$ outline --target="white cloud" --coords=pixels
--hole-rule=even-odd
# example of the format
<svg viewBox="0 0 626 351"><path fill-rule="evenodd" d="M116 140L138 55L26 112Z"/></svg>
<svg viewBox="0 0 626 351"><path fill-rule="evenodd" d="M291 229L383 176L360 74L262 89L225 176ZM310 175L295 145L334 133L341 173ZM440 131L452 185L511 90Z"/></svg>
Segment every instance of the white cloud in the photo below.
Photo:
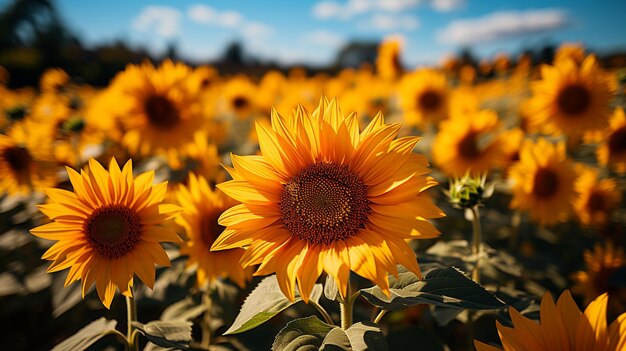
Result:
<svg viewBox="0 0 626 351"><path fill-rule="evenodd" d="M342 4L335 1L324 1L316 3L313 7L312 12L314 17L321 19L330 19L334 18L344 20L350 19L357 15L363 14L369 12L379 11L395 13L403 11L415 7L420 4L420 0L350 0Z"/></svg>
<svg viewBox="0 0 626 351"><path fill-rule="evenodd" d="M452 22L437 34L438 40L443 43L456 44L466 44L491 42L522 35L545 32L565 27L572 24L567 12L561 9L540 9L542 10L510 11L495 12L485 16L471 19L457 20Z"/></svg>
<svg viewBox="0 0 626 351"><path fill-rule="evenodd" d="M274 28L264 23L251 21L245 24L242 29L242 33L245 37L250 38L260 38L269 36L274 33Z"/></svg>
<svg viewBox="0 0 626 351"><path fill-rule="evenodd" d="M209 6L202 4L194 4L189 7L187 11L187 16L193 21L202 24L228 28L233 28L241 25L244 20L243 16L238 12L230 10L223 11L219 11Z"/></svg>
<svg viewBox="0 0 626 351"><path fill-rule="evenodd" d="M247 20L242 14L236 11L228 10L220 11L203 4L193 4L188 8L187 13L188 18L193 21L200 24L225 28L234 29L239 29L243 36L250 39L256 39L269 36L274 33L274 28L267 24L260 22Z"/></svg>
<svg viewBox="0 0 626 351"><path fill-rule="evenodd" d="M394 31L398 30L405 31L409 31L414 30L418 28L420 23L417 17L409 15L401 15L379 14L375 14L369 21L365 23L365 27L382 31Z"/></svg>
<svg viewBox="0 0 626 351"><path fill-rule="evenodd" d="M436 11L443 12L448 12L460 9L465 7L466 4L466 0L431 0L431 5Z"/></svg>
<svg viewBox="0 0 626 351"><path fill-rule="evenodd" d="M148 6L143 8L139 15L134 19L132 24L135 29L142 32L147 32L153 30L160 35L164 37L169 38L176 36L178 34L181 15L180 11L174 8L165 6Z"/></svg>
<svg viewBox="0 0 626 351"><path fill-rule="evenodd" d="M333 48L337 48L341 46L346 42L345 38L334 33L329 31L323 30L318 30L309 33L304 36L305 41L313 45L325 46Z"/></svg>

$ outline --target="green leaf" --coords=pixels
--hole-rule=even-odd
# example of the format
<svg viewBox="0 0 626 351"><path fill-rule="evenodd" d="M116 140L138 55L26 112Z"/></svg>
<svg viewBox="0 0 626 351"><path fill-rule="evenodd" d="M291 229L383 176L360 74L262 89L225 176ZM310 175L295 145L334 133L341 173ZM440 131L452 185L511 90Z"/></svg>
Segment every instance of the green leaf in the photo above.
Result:
<svg viewBox="0 0 626 351"><path fill-rule="evenodd" d="M352 351L352 349L349 338L345 331L340 328L334 328L327 334L322 343L321 351Z"/></svg>
<svg viewBox="0 0 626 351"><path fill-rule="evenodd" d="M491 293L473 281L462 272L454 267L442 267L437 265L428 267L425 271L424 280L420 280L413 274L404 270L397 279L390 279L390 297L386 296L378 286L361 290L362 296L374 305L387 310L396 310L420 304L432 304L437 306L467 308L476 310L497 309L505 307L504 303Z"/></svg>
<svg viewBox="0 0 626 351"><path fill-rule="evenodd" d="M298 292L296 291L294 302L289 301L284 295L280 289L275 276L271 276L262 280L246 299L232 326L223 335L240 333L254 328L265 322L292 305L302 300ZM321 284L315 284L310 296L310 300L318 302L322 294L323 289Z"/></svg>
<svg viewBox="0 0 626 351"><path fill-rule="evenodd" d="M388 349L386 340L384 335L378 326L371 322L365 321L354 324L345 331L349 339L352 350L357 351L371 350L382 351L387 351Z"/></svg>
<svg viewBox="0 0 626 351"><path fill-rule="evenodd" d="M108 320L103 317L92 322L64 341L54 347L51 351L79 351L87 349L90 346L103 337L109 334L115 333L115 327L117 323L115 320Z"/></svg>
<svg viewBox="0 0 626 351"><path fill-rule="evenodd" d="M151 321L150 323L144 324L137 322L133 322L133 325L151 342L158 346L166 348L171 348L189 350L188 344L191 340L191 331L192 323L184 321L169 322L163 321Z"/></svg>
<svg viewBox="0 0 626 351"><path fill-rule="evenodd" d="M319 350L327 334L334 328L339 327L329 325L321 321L314 315L309 317L297 319L290 322L278 333L272 346L272 351L292 351Z"/></svg>
<svg viewBox="0 0 626 351"><path fill-rule="evenodd" d="M161 320L166 321L188 321L193 319L199 316L207 310L207 306L201 303L194 301L194 298L188 297L171 305L167 307L164 311L161 316Z"/></svg>

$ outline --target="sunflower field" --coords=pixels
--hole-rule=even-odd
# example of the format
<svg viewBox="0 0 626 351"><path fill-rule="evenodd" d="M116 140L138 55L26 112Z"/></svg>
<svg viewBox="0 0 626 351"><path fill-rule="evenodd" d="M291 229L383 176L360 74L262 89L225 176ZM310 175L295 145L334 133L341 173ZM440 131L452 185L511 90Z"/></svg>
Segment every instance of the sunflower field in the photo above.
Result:
<svg viewBox="0 0 626 351"><path fill-rule="evenodd" d="M499 56L474 66L453 58L437 66L409 68L400 64L401 43L392 37L380 44L375 64L312 75L303 69L271 70L261 75L224 73L209 65L191 66L176 59L125 65L106 86L89 85L59 68L50 68L40 76L38 86L11 88L12 71L0 69L0 301L2 349L19 350L462 350L626 350L626 206L626 161L625 68L605 62L579 44L563 42L550 62L538 63L529 56Z"/></svg>

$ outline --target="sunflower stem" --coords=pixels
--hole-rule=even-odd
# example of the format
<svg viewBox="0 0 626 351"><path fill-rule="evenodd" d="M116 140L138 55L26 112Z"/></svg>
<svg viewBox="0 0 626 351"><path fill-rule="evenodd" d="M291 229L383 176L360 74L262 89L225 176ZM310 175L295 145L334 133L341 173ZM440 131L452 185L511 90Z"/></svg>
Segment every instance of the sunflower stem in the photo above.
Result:
<svg viewBox="0 0 626 351"><path fill-rule="evenodd" d="M345 299L340 299L341 329L346 330L352 325L353 321L353 306L355 299L352 295L351 290L351 285L349 281L348 283L346 297Z"/></svg>
<svg viewBox="0 0 626 351"><path fill-rule="evenodd" d="M385 310L380 310L380 311L377 315L373 321L373 323L378 324L379 324L382 319L386 314L389 311Z"/></svg>
<svg viewBox="0 0 626 351"><path fill-rule="evenodd" d="M135 298L131 296L126 296L127 312L127 340L129 347L131 351L138 351L138 344L135 340L135 328L133 322L137 321L137 310Z"/></svg>
<svg viewBox="0 0 626 351"><path fill-rule="evenodd" d="M473 239L472 242L472 255L475 257L476 261L474 268L472 272L472 278L476 283L480 284L479 264L480 260L480 249L482 238L481 230L480 215L479 210L477 204L471 208L472 214Z"/></svg>
<svg viewBox="0 0 626 351"><path fill-rule="evenodd" d="M212 333L210 326L211 318L210 312L212 308L212 297L211 299L212 284L209 284L209 286L205 292L204 292L202 297L203 303L207 306L207 310L205 311L202 323L202 337L201 346L206 349L209 349L210 343L211 343Z"/></svg>
<svg viewBox="0 0 626 351"><path fill-rule="evenodd" d="M326 310L318 303L314 301L310 300L309 301L309 302L321 315L326 323L330 325L335 325L334 321L332 319Z"/></svg>

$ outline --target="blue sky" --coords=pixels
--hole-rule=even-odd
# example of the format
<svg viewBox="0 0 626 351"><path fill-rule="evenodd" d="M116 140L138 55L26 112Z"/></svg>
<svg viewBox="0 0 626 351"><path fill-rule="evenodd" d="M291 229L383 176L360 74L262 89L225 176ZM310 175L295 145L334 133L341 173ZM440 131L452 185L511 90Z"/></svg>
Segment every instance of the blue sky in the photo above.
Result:
<svg viewBox="0 0 626 351"><path fill-rule="evenodd" d="M314 64L325 64L333 58L336 51L343 43L354 39L379 40L389 35L401 36L404 41L403 61L409 65L438 62L446 54L457 52L460 47L470 47L477 55L486 56L502 51L515 53L522 48L564 41L579 41L596 50L608 51L626 47L626 22L623 17L626 12L626 1L601 0L597 1L479 0L348 0L260 1L256 0L206 1L195 0L177 1L141 0L125 1L119 0L97 1L56 0L57 7L65 20L79 37L89 45L123 39L134 46L144 47L156 54L163 52L168 43L175 43L182 57L199 62L215 58L222 53L226 44L234 40L243 42L247 51L254 55L284 63L303 62Z"/></svg>

